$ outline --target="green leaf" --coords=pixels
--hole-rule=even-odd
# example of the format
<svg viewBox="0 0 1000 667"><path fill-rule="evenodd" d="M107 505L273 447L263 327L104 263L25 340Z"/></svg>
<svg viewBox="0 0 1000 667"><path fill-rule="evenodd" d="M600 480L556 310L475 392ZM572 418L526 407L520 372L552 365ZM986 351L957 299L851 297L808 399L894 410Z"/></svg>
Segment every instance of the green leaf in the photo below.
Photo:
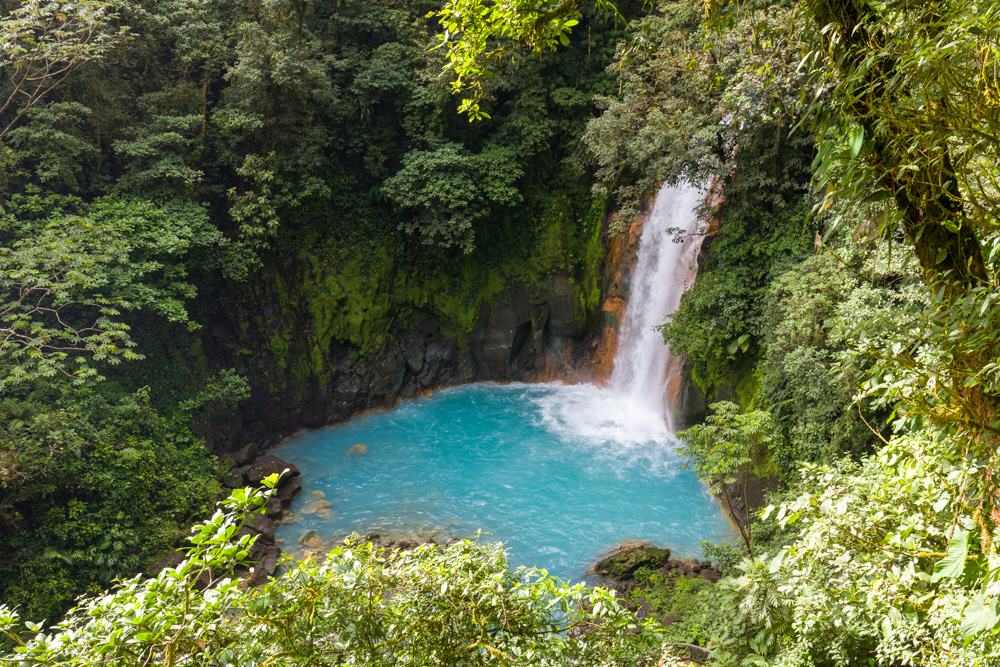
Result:
<svg viewBox="0 0 1000 667"><path fill-rule="evenodd" d="M858 125L852 132L850 140L850 150L852 159L856 158L859 154L863 145L864 139L864 128Z"/></svg>
<svg viewBox="0 0 1000 667"><path fill-rule="evenodd" d="M957 527L948 545L948 555L937 563L935 565L932 578L933 583L945 578L954 579L960 576L964 572L966 558L968 551L968 532Z"/></svg>
<svg viewBox="0 0 1000 667"><path fill-rule="evenodd" d="M973 597L968 606L965 614L962 620L961 632L966 638L992 628L997 624L998 618L993 608L993 605L987 606L984 601L984 596L980 594Z"/></svg>
<svg viewBox="0 0 1000 667"><path fill-rule="evenodd" d="M867 197L863 200L862 204L870 204L875 203L889 199L893 197L893 193L888 190L878 190Z"/></svg>

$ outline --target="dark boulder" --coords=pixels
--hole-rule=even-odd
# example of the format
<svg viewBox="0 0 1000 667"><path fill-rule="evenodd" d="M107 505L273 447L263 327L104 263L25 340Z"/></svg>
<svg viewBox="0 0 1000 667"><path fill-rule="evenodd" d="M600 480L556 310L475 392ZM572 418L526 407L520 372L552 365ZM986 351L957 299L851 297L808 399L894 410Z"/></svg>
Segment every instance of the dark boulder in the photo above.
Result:
<svg viewBox="0 0 1000 667"><path fill-rule="evenodd" d="M259 451L257 443L251 443L236 451L221 454L220 458L225 464L228 469L235 468L250 464L257 458Z"/></svg>
<svg viewBox="0 0 1000 667"><path fill-rule="evenodd" d="M333 393L333 399L338 402L348 404L354 401L360 390L359 382L354 378L348 377L341 380L336 387Z"/></svg>
<svg viewBox="0 0 1000 667"><path fill-rule="evenodd" d="M441 366L450 363L455 355L455 346L453 342L445 339L432 341L427 347L425 357L428 365L437 366Z"/></svg>
<svg viewBox="0 0 1000 667"><path fill-rule="evenodd" d="M273 545L267 544L263 539L257 539L249 551L247 559L250 563L259 562L264 556L268 549L273 548ZM247 536L253 536L258 535L253 529L248 526L243 526L236 534L237 539Z"/></svg>
<svg viewBox="0 0 1000 667"><path fill-rule="evenodd" d="M302 488L297 478L294 477L281 487L277 494L277 498L280 502L283 509L289 509L295 496L300 492Z"/></svg>
<svg viewBox="0 0 1000 667"><path fill-rule="evenodd" d="M266 516L261 514L254 514L251 526L253 530L257 532L260 536L258 541L268 544L275 544L275 539L274 526L272 520Z"/></svg>
<svg viewBox="0 0 1000 667"><path fill-rule="evenodd" d="M247 481L242 473L239 469L232 469L222 481L223 486L230 489L240 488L246 485Z"/></svg>
<svg viewBox="0 0 1000 667"><path fill-rule="evenodd" d="M276 520L281 519L283 516L286 508L284 508L280 499L272 496L272 497L268 499L265 505L265 514L269 519Z"/></svg>
<svg viewBox="0 0 1000 667"><path fill-rule="evenodd" d="M613 554L599 561L593 568L594 572L600 575L619 580L632 578L635 572L641 567L646 567L655 570L667 564L670 558L670 549L643 545L628 548Z"/></svg>
<svg viewBox="0 0 1000 667"><path fill-rule="evenodd" d="M235 466L240 466L249 464L256 460L259 454L259 446L255 443L251 443L232 454Z"/></svg>
<svg viewBox="0 0 1000 667"><path fill-rule="evenodd" d="M279 474L288 469L289 473L285 475L279 483L281 485L287 484L291 477L297 477L302 473L293 465L284 461L271 454L261 457L252 464L240 469L250 484L259 484L260 481L272 474Z"/></svg>
<svg viewBox="0 0 1000 667"><path fill-rule="evenodd" d="M424 369L424 358L425 348L423 340L416 340L407 352L406 364L411 373L418 374Z"/></svg>
<svg viewBox="0 0 1000 667"><path fill-rule="evenodd" d="M258 563L253 566L252 574L244 580L244 587L257 587L267 582L269 576L274 574L278 566L280 555L280 549L274 546L270 546L263 552Z"/></svg>

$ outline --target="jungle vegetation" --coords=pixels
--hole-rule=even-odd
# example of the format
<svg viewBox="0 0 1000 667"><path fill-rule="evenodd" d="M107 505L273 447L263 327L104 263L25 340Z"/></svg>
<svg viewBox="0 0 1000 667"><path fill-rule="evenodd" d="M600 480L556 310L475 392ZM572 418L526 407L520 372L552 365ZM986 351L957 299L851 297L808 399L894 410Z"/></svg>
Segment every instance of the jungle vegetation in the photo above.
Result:
<svg viewBox="0 0 1000 667"><path fill-rule="evenodd" d="M674 642L703 645L716 665L990 665L1000 663L1000 540L997 463L1000 266L997 151L1000 128L1000 6L974 0L787 0L618 2L575 0L338 0L197 0L50 2L5 0L0 28L5 76L0 99L0 333L0 601L7 662L35 664L407 664L668 664ZM472 265L502 267L532 254L552 224L578 235L583 215L544 217L559 206L615 211L609 233L623 233L662 181L720 183L723 196L697 281L663 332L715 407L708 423L681 436L698 472L719 487L752 470L777 480L768 506L742 526L743 544L705 547L730 575L714 587L692 581L657 598L659 618L683 606L685 622L665 629L629 618L605 592L559 587L544 578L511 574L498 550L469 543L400 559L352 545L319 563L288 564L289 573L255 592L241 589L228 574L249 552L238 526L266 492L239 491L196 532L185 562L154 575L136 574L210 513L221 494L199 427L213 408L246 396L245 377L175 362L195 350L207 307L317 246L348 275L392 262L435 283ZM380 333L347 328L361 350ZM598 630L581 635L552 632L597 621ZM556 626L545 608L564 608ZM215 586L196 585L209 569ZM89 596L57 623L82 592Z"/></svg>
<svg viewBox="0 0 1000 667"><path fill-rule="evenodd" d="M363 356L384 347L391 322L419 305L438 309L445 324L462 334L488 293L504 283L506 270L533 275L550 263L600 265L599 247L593 248L603 209L583 161L582 133L594 110L592 96L612 92L615 78L606 71L622 33L600 20L587 43L577 44L557 59L526 59L493 78L497 107L490 121L468 124L441 73L443 53L429 49L439 24L426 16L436 2L344 2L160 0L145 2L0 2L0 38L4 46L3 154L0 163L0 415L0 598L30 620L57 619L81 593L96 593L183 543L191 523L207 514L222 494L205 437L219 411L247 396L249 371L221 367L206 348L223 310L246 330L265 334L275 365L323 366L298 348L306 334L277 331L238 301L244 295L316 317L304 326L328 336L314 347L344 344ZM314 281L330 283L348 302L296 301ZM237 345L235 357L255 356Z"/></svg>

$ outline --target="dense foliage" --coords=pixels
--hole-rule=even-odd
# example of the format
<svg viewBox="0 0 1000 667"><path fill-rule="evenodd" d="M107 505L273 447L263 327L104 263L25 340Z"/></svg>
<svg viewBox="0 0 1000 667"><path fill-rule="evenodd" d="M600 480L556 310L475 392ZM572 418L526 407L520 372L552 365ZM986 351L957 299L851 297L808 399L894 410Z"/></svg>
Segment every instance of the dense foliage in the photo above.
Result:
<svg viewBox="0 0 1000 667"><path fill-rule="evenodd" d="M980 108L996 57L994 8L972 3L797 3L706 3L706 18L687 34L714 55L734 38L748 48L733 59L755 67L713 75L730 118L759 103L783 127L811 128L818 149L811 168L788 146L773 142L775 164L793 166L814 184L770 208L748 199L740 184L763 170L745 170L742 151L766 131L761 123L728 125L734 155L722 177L727 198L717 210L723 224L697 282L664 332L674 349L687 354L694 379L711 395L737 398L748 418L763 408L777 424L767 454L784 488L753 527L753 558L741 560L729 550L713 547L733 576L686 610L719 664L841 665L868 664L987 665L997 661L995 432L998 403L993 370L1000 352L995 342L996 245L990 139L997 132L992 113ZM679 79L695 82L699 68L725 62L720 56L669 69L676 78L668 83L649 77L657 60L677 59L677 40L650 45L631 67L644 82L630 106L618 107L623 126L656 128L642 99L654 100ZM720 485L749 460L738 433L718 439L711 424L685 436L701 470L715 467ZM655 153L662 164L699 162L703 171L718 165L719 155L692 158L693 139ZM799 219L775 235L791 251L767 252L767 243L747 243L748 215L754 235L781 229L761 214ZM676 24L678 2L650 22ZM688 135L718 131L710 115ZM605 134L597 147L625 151ZM714 609L739 609L737 622ZM711 419L732 420L730 406Z"/></svg>
<svg viewBox="0 0 1000 667"><path fill-rule="evenodd" d="M541 1L503 0L496 2L484 2L480 0L448 0L441 9L429 15L438 17L445 31L437 37L439 43L434 48L446 47L447 69L455 74L451 87L454 92L472 91L472 97L463 100L458 110L469 115L472 121L491 117L480 108L480 103L487 95L485 81L495 76L493 69L506 57L517 58L522 45L538 56L548 50L556 50L559 45L569 46L572 29L580 24L584 8L579 0L545 0ZM592 9L624 19L610 0L594 0Z"/></svg>
<svg viewBox="0 0 1000 667"><path fill-rule="evenodd" d="M429 13L441 4L425 1L337 2L184 0L121 2L0 1L4 77L0 95L0 482L0 600L18 605L27 620L55 619L76 596L132 574L178 544L183 527L204 513L220 493L204 434L229 442L233 404L253 387L283 400L293 380L301 392L328 379L339 353L372 358L392 344L391 329L431 320L462 343L484 307L517 279L536 292L556 271L572 280L582 321L598 308L602 199L591 194L579 136L595 109L592 96L612 92L614 77L606 72L618 36L613 25L579 16L591 38L554 56L502 63L481 99L492 120L472 125L457 112L442 52L431 49L443 30Z"/></svg>
<svg viewBox="0 0 1000 667"><path fill-rule="evenodd" d="M395 665L461 664L468 665L634 665L655 664L660 640L652 622L637 622L608 590L562 584L539 571L511 570L501 547L462 541L443 547L428 544L405 553L386 552L363 542L332 550L321 562L287 563L290 571L254 590L241 586L234 570L245 563L256 538L240 532L249 515L263 504L268 494L248 488L235 491L207 523L197 525L184 561L151 577L136 577L121 583L112 593L87 599L52 628L31 624L33 634L20 639L17 613L0 605L0 632L15 644L12 652L0 658L26 665L133 665L164 664L307 665L332 664ZM278 475L271 475L264 485L274 487Z"/></svg>
<svg viewBox="0 0 1000 667"><path fill-rule="evenodd" d="M601 220L609 204L619 209L612 232L624 232L661 182L683 179L716 187L702 270L663 333L715 406L708 423L683 435L694 468L725 497L754 473L775 475L769 508L740 525L745 547L707 546L730 576L721 583L654 583L646 601L662 622L680 612L664 638L704 646L720 665L990 665L1000 660L1000 512L995 439L1000 423L1000 239L997 235L997 74L1000 8L977 0L914 3L853 0L582 2L448 0L50 2L0 1L4 78L0 98L0 591L6 639L34 664L179 662L310 664L323 660L371 664L623 662L658 661L661 639L643 622L639 634L609 595L510 573L500 550L469 543L397 556L354 544L317 563L287 564L288 574L253 592L227 578L250 544L236 533L243 513L263 496L245 491L199 530L186 562L84 601L59 625L34 626L167 552L220 495L202 434L219 406L248 394L248 381L276 401L287 396L281 378L324 380L335 349L350 359L375 356L390 344L394 330L431 319L462 344L484 306L515 280L535 288L556 271L574 281L584 320L597 314ZM237 366L237 374L210 360L206 345ZM554 632L602 618L583 635Z"/></svg>
<svg viewBox="0 0 1000 667"><path fill-rule="evenodd" d="M214 463L200 440L178 419L166 419L151 407L147 391L110 400L91 390L74 393L39 389L30 394L13 395L0 400L0 419L3 423L0 463L4 481L0 493L0 524L6 536L0 547L0 578L4 583L5 600L20 607L27 618L55 618L83 591L95 593L123 574L134 571L176 543L185 532L188 523L212 507L220 490L212 477Z"/></svg>

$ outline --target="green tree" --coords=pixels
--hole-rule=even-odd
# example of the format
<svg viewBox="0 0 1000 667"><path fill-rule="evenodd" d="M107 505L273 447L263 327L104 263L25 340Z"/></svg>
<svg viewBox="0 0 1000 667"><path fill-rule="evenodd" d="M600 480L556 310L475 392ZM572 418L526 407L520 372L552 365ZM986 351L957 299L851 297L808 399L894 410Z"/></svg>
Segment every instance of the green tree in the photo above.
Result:
<svg viewBox="0 0 1000 667"><path fill-rule="evenodd" d="M13 163L30 168L39 182L47 186L75 192L80 192L87 180L87 167L95 164L99 151L84 129L92 114L89 108L77 102L54 102L43 106L36 106L28 112L28 123L9 132L9 142L16 150Z"/></svg>
<svg viewBox="0 0 1000 667"><path fill-rule="evenodd" d="M115 17L114 2L107 0L74 1L26 0L0 20L0 42L2 46L4 67L10 78L10 85L5 91L6 99L0 98L0 140L4 137L22 117L87 62L100 58L127 36L128 27L113 28Z"/></svg>
<svg viewBox="0 0 1000 667"><path fill-rule="evenodd" d="M764 411L741 413L735 404L725 401L710 405L712 413L704 425L697 425L677 434L681 442L680 452L689 460L683 465L694 469L701 480L709 485L710 492L722 497L743 539L747 554L753 553L752 524L749 509L745 518L735 505L731 485L742 484L744 501L748 497L747 490L751 474L761 471L768 462L768 447L772 443L775 427L771 415Z"/></svg>
<svg viewBox="0 0 1000 667"><path fill-rule="evenodd" d="M520 203L521 195L514 185L523 174L511 151L500 148L489 149L475 156L456 144L446 144L432 151L411 151L404 157L402 169L384 183L383 191L409 213L401 225L406 233L415 234L427 245L461 249L466 255L474 249L475 223L485 218L490 212Z"/></svg>
<svg viewBox="0 0 1000 667"><path fill-rule="evenodd" d="M137 136L130 141L121 141L115 145L116 152L125 165L125 172L118 182L118 188L125 193L168 201L176 199L192 199L203 179L203 172L196 166L199 160L198 140L203 118L196 114L182 116L155 116L145 125L137 129Z"/></svg>
<svg viewBox="0 0 1000 667"><path fill-rule="evenodd" d="M80 594L99 592L117 578L130 576L176 545L192 522L203 517L220 495L213 458L207 455L203 440L194 435L190 418L152 407L153 393L149 388L126 395L108 382L94 392L92 385L72 385L57 381L23 383L0 400L0 600L19 607L27 620L58 619ZM219 402L218 387L207 400ZM184 407L198 410L193 402Z"/></svg>
<svg viewBox="0 0 1000 667"><path fill-rule="evenodd" d="M479 106L485 95L484 81L493 77L492 69L507 56L513 56L519 46L524 45L535 54L569 45L569 34L583 16L583 2L579 0L502 0L494 3L481 0L448 0L442 9L428 15L437 17L445 30L438 38L437 48L447 47L446 71L451 71L456 75L451 87L455 93L472 91L472 97L464 99L459 108L460 112L469 114L471 121L490 117ZM595 7L609 15L620 16L616 7L608 0L596 0Z"/></svg>
<svg viewBox="0 0 1000 667"><path fill-rule="evenodd" d="M12 197L0 215L0 378L6 388L30 378L61 376L78 380L99 376L95 362L116 363L140 358L123 315L129 311L143 310L161 315L171 322L189 322L185 302L195 296L197 290L187 279L188 270L183 261L190 251L219 245L221 238L200 206L172 203L163 206L139 199L103 198L89 204L77 198L34 193Z"/></svg>

